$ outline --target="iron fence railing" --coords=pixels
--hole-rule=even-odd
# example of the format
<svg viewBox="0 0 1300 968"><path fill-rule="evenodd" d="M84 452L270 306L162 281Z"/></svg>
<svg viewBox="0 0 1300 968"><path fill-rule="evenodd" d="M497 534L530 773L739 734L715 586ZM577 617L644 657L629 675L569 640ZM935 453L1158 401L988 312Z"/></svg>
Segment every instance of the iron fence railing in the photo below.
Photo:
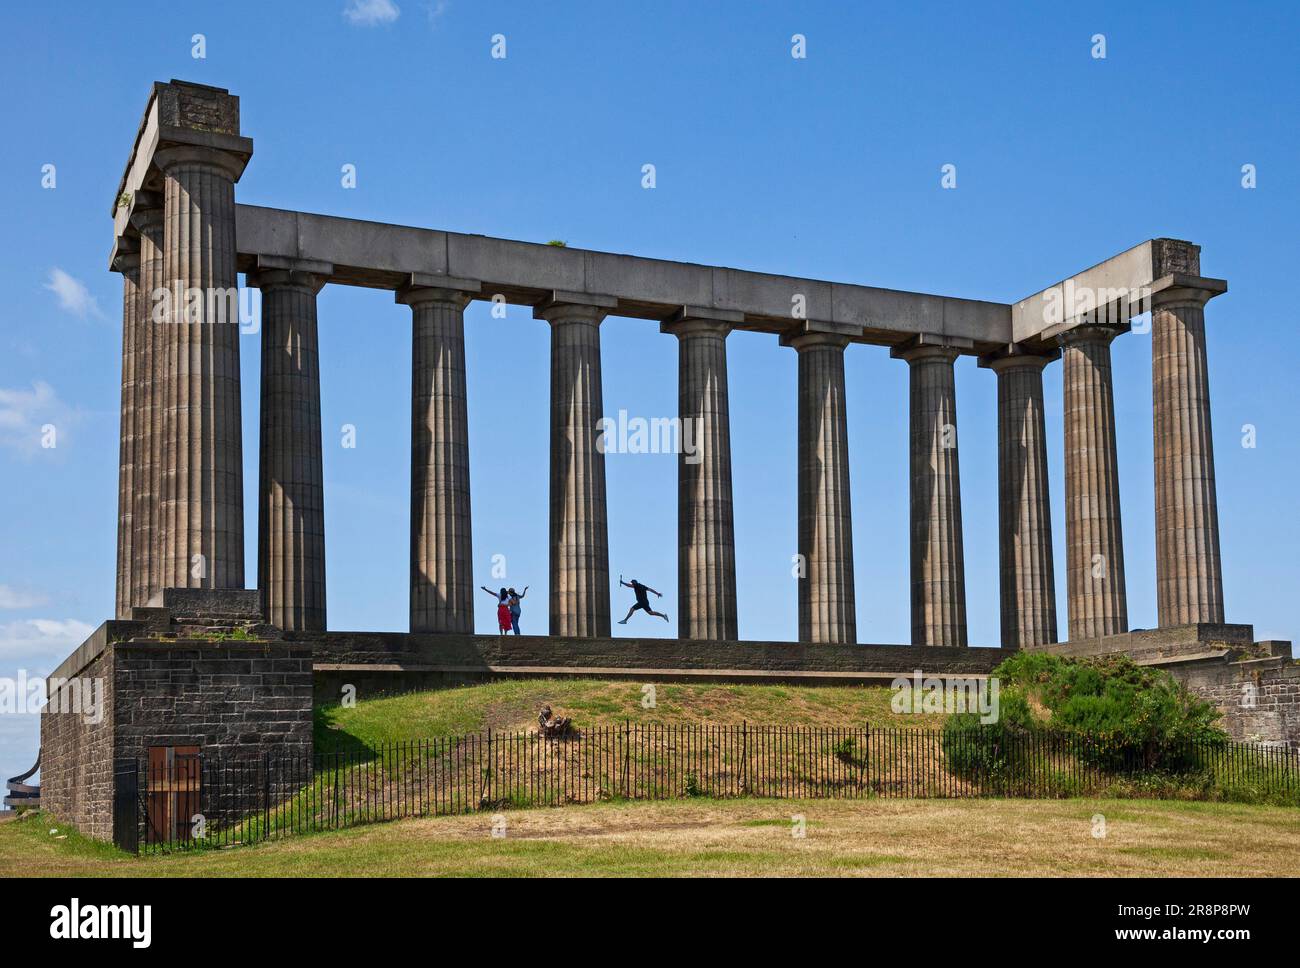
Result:
<svg viewBox="0 0 1300 968"><path fill-rule="evenodd" d="M1212 739L1142 745L1111 738L1042 732L905 728L720 725L621 725L579 729L560 739L543 738L537 731L474 734L296 756L270 752L258 757L176 756L170 763L123 762L116 765L114 841L129 851L216 847L398 818L533 806L687 797L853 798L872 797L1051 797L1140 794L1300 803L1300 757L1285 748Z"/></svg>

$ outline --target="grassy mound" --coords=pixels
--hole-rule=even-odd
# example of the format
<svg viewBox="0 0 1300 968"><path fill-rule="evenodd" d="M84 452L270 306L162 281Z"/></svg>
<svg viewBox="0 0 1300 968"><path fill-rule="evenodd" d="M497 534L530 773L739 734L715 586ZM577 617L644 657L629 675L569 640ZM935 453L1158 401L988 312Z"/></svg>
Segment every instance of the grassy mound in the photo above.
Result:
<svg viewBox="0 0 1300 968"><path fill-rule="evenodd" d="M741 723L839 727L849 726L938 727L945 721L941 714L901 714L891 711L889 687L832 686L826 687L708 684L657 684L649 695L646 683L587 679L533 679L509 681L363 700L350 708L330 704L316 709L316 741L319 749L345 749L377 746L385 743L456 736L487 730L510 732L535 728L538 710L548 703L558 715L570 715L578 728L610 726L629 720L636 723L737 725Z"/></svg>

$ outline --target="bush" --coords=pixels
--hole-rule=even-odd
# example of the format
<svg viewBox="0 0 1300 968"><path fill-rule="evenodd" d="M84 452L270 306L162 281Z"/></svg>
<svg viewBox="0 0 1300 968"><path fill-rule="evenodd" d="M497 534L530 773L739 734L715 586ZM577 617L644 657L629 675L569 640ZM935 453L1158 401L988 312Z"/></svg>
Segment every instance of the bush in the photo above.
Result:
<svg viewBox="0 0 1300 968"><path fill-rule="evenodd" d="M1202 772L1201 751L1227 741L1227 736L1217 724L1220 714L1207 702L1194 696L1165 671L1138 666L1126 655L1073 659L1040 652L1019 652L993 670L999 682L999 718L996 723L980 724L978 714L953 715L944 726L943 747L950 769L966 778L997 781L1028 777L1025 759L1033 749L1038 772L1058 770L1071 786L1084 769L1130 774L1139 770L1171 777ZM1042 761L1045 744L1052 749L1052 758Z"/></svg>

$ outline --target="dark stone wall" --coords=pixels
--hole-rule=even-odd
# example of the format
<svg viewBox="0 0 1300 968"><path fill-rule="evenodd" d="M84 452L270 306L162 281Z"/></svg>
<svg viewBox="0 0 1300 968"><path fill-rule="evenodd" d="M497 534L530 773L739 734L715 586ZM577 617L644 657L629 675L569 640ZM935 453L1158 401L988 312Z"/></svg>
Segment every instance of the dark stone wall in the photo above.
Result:
<svg viewBox="0 0 1300 968"><path fill-rule="evenodd" d="M111 684L113 680L113 655L111 649L98 654L78 675L80 683L92 683L102 706L93 717L71 705L71 692L82 687L75 682L56 689L53 680L49 684L49 701L40 716L41 754L40 787L42 809L58 819L73 823L84 835L109 840L112 834L113 773L114 765L113 728L115 705Z"/></svg>
<svg viewBox="0 0 1300 968"><path fill-rule="evenodd" d="M312 719L311 650L285 643L131 642L114 646L117 716L115 724L116 756L120 759L142 756L149 746L198 745L205 755L241 758L264 752L310 754Z"/></svg>
<svg viewBox="0 0 1300 968"><path fill-rule="evenodd" d="M312 756L312 653L308 647L278 641L264 642L180 640L108 642L77 675L102 680L103 718L97 725L76 714L44 712L41 724L41 796L43 809L97 839L112 838L114 766L120 761L139 761L151 746L198 746L205 756L236 760L269 753Z"/></svg>

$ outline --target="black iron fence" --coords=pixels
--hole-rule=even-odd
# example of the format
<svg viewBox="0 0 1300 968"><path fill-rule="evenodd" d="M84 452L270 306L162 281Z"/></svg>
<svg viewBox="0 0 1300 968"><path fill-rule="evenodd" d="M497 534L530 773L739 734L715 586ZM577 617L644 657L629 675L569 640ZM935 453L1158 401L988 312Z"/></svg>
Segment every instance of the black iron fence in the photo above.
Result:
<svg viewBox="0 0 1300 968"><path fill-rule="evenodd" d="M487 733L298 756L275 754L232 760L211 756L177 756L169 762L117 764L114 841L128 851L218 847L397 818L535 806L690 797L768 797L772 798L1166 796L1300 804L1300 757L1284 748L1207 739L1146 746L1111 738L999 730L679 725L624 725L586 728L559 739L542 738L537 732Z"/></svg>

